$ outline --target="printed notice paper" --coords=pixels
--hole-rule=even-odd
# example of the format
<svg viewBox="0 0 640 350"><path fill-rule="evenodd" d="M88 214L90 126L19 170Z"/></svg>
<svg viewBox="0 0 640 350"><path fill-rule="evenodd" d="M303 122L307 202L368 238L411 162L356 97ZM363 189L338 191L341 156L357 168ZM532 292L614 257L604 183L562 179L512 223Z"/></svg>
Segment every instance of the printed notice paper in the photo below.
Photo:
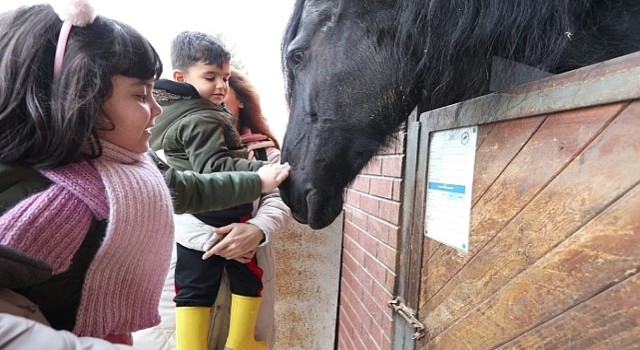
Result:
<svg viewBox="0 0 640 350"><path fill-rule="evenodd" d="M469 246L470 217L477 135L477 126L457 129L441 131L432 133L429 151L426 197L425 236L467 253Z"/></svg>

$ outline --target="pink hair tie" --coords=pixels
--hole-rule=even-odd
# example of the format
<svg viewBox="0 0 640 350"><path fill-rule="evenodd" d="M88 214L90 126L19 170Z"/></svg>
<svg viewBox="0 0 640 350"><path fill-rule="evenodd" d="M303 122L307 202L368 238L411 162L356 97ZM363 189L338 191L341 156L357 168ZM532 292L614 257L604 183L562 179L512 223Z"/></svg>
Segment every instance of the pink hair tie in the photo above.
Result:
<svg viewBox="0 0 640 350"><path fill-rule="evenodd" d="M95 10L87 0L71 0L63 11L56 11L63 22L59 35L56 50L54 62L54 79L59 77L62 68L62 64L70 32L73 26L85 26L92 23L96 18Z"/></svg>

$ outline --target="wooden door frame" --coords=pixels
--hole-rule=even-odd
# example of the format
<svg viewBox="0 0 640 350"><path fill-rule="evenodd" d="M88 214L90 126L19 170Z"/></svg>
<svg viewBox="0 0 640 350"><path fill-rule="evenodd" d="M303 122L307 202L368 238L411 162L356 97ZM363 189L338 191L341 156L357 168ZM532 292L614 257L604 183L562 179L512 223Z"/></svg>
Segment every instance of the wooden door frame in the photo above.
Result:
<svg viewBox="0 0 640 350"><path fill-rule="evenodd" d="M424 209L426 204L425 191L428 163L428 153L430 134L437 131L485 124L629 100L640 98L640 51L628 55L516 87L506 92L491 94L438 109L422 113L418 116L414 109L406 123L407 134L406 139L400 234L394 295L399 296L410 309L419 310L419 303L424 236ZM393 349L411 350L415 348L414 329L398 314L394 314L392 342Z"/></svg>

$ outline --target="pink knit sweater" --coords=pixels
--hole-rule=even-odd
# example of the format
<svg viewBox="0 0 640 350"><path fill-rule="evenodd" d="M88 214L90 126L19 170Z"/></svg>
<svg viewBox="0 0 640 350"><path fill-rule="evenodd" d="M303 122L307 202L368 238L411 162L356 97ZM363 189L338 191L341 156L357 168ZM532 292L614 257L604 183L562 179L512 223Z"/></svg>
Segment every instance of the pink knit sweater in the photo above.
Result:
<svg viewBox="0 0 640 350"><path fill-rule="evenodd" d="M110 335L123 334L158 324L160 320L157 309L162 287L170 261L173 238L172 206L169 192L160 173L144 154L136 154L103 141L104 155L91 163L83 162L44 172L54 183L49 189L26 198L0 218L0 243L12 246L51 264L55 274L65 271L87 232L94 217L100 220L108 219L105 238L87 272L74 330L77 335L104 338Z"/></svg>

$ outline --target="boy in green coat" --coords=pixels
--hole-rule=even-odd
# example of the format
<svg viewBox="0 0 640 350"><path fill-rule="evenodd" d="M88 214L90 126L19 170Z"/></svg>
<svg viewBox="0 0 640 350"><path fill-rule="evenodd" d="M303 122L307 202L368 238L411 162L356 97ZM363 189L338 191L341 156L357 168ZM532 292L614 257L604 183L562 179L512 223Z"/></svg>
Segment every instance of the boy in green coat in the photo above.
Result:
<svg viewBox="0 0 640 350"><path fill-rule="evenodd" d="M230 53L218 39L205 33L187 31L179 34L173 41L171 51L173 69L173 80L161 79L155 83L154 96L163 109L162 115L158 117L150 142L152 149L162 150L169 165L180 170L190 170L201 173L238 170L255 170L269 163L261 161L248 161L232 116L225 109L223 103L228 90L228 81L230 74ZM207 338L211 308L216 298L224 269L228 272L233 303L232 308L238 311L231 316L229 334L225 348L232 349L237 348L266 349L266 344L254 340L252 335L261 300L262 282L262 272L254 258L246 264L215 255L206 260L202 260L202 251L187 248L180 239L189 233L181 231L178 217L176 221L177 261L175 270L176 296L176 332L178 349L203 350L207 349ZM194 214L204 224L215 227L221 227L236 222L244 222L251 218L252 205L248 204L221 211L216 211ZM250 344L243 344L245 338L249 338ZM246 337L237 334L251 334Z"/></svg>

